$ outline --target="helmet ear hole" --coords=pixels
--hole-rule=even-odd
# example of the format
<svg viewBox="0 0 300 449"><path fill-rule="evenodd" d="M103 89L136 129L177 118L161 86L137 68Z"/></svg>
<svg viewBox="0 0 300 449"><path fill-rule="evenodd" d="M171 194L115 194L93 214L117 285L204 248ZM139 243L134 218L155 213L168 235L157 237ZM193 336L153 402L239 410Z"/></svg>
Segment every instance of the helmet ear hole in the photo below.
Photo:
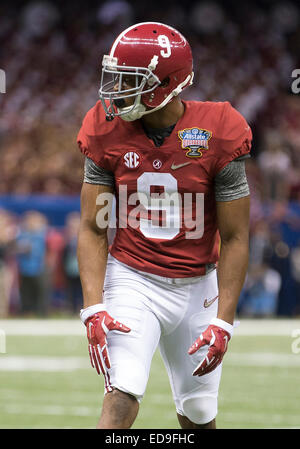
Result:
<svg viewBox="0 0 300 449"><path fill-rule="evenodd" d="M160 85L160 87L165 88L169 85L170 81L170 77L167 77L163 79Z"/></svg>

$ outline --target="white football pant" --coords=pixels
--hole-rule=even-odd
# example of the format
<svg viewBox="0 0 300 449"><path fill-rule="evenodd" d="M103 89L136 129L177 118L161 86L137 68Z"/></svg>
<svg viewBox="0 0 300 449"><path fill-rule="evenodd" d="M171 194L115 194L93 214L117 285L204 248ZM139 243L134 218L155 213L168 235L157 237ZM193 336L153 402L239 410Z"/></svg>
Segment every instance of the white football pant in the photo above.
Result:
<svg viewBox="0 0 300 449"><path fill-rule="evenodd" d="M114 318L132 329L128 334L113 331L108 332L107 337L111 365L109 376L111 386L135 396L141 402L147 385L152 357L158 345L162 356L169 378L177 413L187 417L196 424L205 424L214 419L217 413L217 399L222 367L221 363L213 372L200 377L192 376L193 371L207 352L207 345L192 355L188 355L188 349L209 324L211 319L217 315L218 299L217 275L215 269L204 276L177 281L169 278L164 278L146 273L142 274L121 263L109 254L104 289L104 300L108 313Z"/></svg>

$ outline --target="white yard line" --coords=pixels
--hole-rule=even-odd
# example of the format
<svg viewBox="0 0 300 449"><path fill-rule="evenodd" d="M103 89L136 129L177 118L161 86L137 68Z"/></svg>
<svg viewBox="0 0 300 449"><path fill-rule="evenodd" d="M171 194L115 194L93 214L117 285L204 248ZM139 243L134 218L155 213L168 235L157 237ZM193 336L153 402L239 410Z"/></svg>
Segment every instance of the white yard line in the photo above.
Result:
<svg viewBox="0 0 300 449"><path fill-rule="evenodd" d="M228 351L224 359L224 365L229 366L244 366L275 367L279 368L294 367L300 367L300 354L293 354L266 352L248 352L247 354Z"/></svg>
<svg viewBox="0 0 300 449"><path fill-rule="evenodd" d="M10 371L21 372L25 371L38 372L64 372L75 371L85 369L92 369L88 357L67 357L63 356L59 357L29 356L20 356L0 355L0 371ZM268 352L256 352L245 354L232 352L228 351L224 364L227 366L240 366L259 367L294 368L300 367L300 356L292 354L276 354Z"/></svg>
<svg viewBox="0 0 300 449"><path fill-rule="evenodd" d="M22 371L45 372L63 372L74 371L82 369L90 369L90 363L88 357L54 357L32 356L18 356L0 355L0 371L17 371L24 372Z"/></svg>
<svg viewBox="0 0 300 449"><path fill-rule="evenodd" d="M14 319L0 320L0 330L3 330L6 335L21 335L60 336L85 336L85 328L79 319ZM295 329L300 329L300 319L252 319L240 319L240 325L234 329L235 336L254 336L258 335L273 336L290 336Z"/></svg>
<svg viewBox="0 0 300 449"><path fill-rule="evenodd" d="M18 403L13 404L4 404L3 409L4 413L9 414L25 414L40 415L73 416L96 416L99 412L99 408L95 407L77 406L44 405L41 404L37 405L30 404L30 407L26 404L23 405Z"/></svg>
<svg viewBox="0 0 300 449"><path fill-rule="evenodd" d="M81 336L85 335L85 327L79 318L77 319L38 319L14 319L0 320L0 329L4 331L7 336L10 335L47 336Z"/></svg>
<svg viewBox="0 0 300 449"><path fill-rule="evenodd" d="M294 331L298 329L300 334L300 319L256 319L251 320L247 319L241 319L239 324L234 330L234 336L239 336L291 336Z"/></svg>

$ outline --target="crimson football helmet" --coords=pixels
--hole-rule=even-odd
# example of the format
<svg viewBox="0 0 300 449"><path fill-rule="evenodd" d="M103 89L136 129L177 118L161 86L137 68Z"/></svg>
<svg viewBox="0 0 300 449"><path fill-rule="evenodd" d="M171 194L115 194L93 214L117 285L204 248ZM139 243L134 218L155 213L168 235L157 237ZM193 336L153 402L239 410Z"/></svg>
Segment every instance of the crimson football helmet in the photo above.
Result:
<svg viewBox="0 0 300 449"><path fill-rule="evenodd" d="M116 116L120 116L127 121L136 120L163 107L168 103L185 88L192 84L193 76L193 65L191 48L184 36L172 27L156 22L144 22L131 26L121 33L114 42L108 55L104 55L102 63L102 73L99 94L102 103L108 120L112 120ZM124 98L134 98L131 106L125 106Z"/></svg>

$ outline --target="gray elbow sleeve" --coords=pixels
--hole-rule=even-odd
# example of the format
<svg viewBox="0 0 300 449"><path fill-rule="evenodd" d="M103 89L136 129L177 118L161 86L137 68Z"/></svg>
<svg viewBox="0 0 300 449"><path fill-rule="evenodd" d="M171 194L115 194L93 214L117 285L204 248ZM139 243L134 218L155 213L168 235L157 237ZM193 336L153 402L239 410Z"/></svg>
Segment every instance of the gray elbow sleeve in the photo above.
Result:
<svg viewBox="0 0 300 449"><path fill-rule="evenodd" d="M250 194L249 186L247 180L245 168L245 164L244 160L234 160L224 167L218 174L215 178L215 197L216 201L230 201L244 197Z"/></svg>
<svg viewBox="0 0 300 449"><path fill-rule="evenodd" d="M84 182L92 184L104 185L108 185L109 186L114 187L114 177L113 173L107 170L100 167L96 164L89 158L85 157L84 174Z"/></svg>

